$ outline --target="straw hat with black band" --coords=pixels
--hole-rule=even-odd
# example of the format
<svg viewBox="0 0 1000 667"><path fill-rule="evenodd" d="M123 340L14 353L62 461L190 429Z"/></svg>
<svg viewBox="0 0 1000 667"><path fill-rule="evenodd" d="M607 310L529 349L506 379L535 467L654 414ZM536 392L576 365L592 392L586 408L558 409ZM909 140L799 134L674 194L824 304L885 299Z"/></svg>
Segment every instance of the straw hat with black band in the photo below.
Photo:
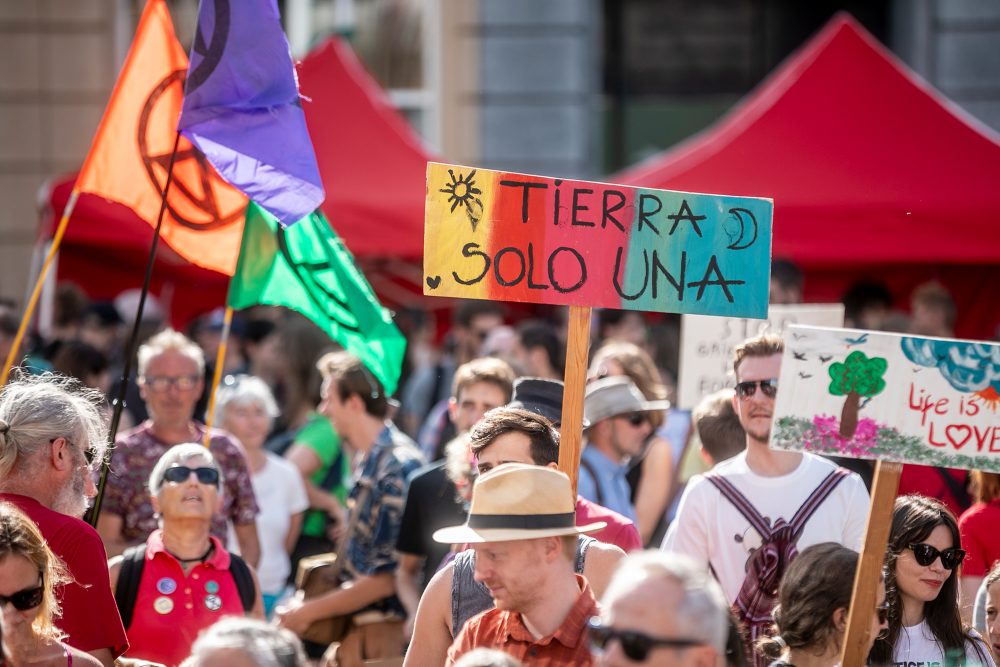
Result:
<svg viewBox="0 0 1000 667"><path fill-rule="evenodd" d="M517 463L502 464L478 478L474 486L468 518L465 524L439 529L432 537L437 542L449 544L497 542L583 534L599 530L608 525L603 520L576 527L576 505L568 476L553 468Z"/></svg>

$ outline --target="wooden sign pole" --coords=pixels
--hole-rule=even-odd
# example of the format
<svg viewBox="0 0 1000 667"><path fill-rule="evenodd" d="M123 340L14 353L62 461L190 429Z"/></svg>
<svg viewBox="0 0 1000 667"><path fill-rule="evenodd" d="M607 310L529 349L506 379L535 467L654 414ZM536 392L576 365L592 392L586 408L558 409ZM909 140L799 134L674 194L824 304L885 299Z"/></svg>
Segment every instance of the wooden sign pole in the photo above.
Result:
<svg viewBox="0 0 1000 667"><path fill-rule="evenodd" d="M574 498L576 494L582 439L582 431L584 400L588 362L592 308L587 306L570 305L565 368L565 383L563 401L558 468L570 477Z"/></svg>
<svg viewBox="0 0 1000 667"><path fill-rule="evenodd" d="M898 488L902 467L901 463L878 461L876 465L865 539L856 571L846 632L842 648L841 665L864 665L867 658L866 651L876 599L877 586L883 569L886 549L890 531L894 502Z"/></svg>

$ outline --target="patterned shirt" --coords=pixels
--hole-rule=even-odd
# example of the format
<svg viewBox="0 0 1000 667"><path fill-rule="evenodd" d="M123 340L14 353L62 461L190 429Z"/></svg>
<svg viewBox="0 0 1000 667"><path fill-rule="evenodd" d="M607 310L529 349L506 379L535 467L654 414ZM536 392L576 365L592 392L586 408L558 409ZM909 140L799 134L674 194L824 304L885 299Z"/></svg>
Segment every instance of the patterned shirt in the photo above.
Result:
<svg viewBox="0 0 1000 667"><path fill-rule="evenodd" d="M360 461L353 475L354 480L348 502L352 512L358 512L357 523L347 545L347 570L354 578L395 571L398 561L395 550L400 528L409 475L425 463L414 442L388 421L369 453ZM398 600L393 596L374 605L380 612L403 612ZM363 504L356 507L362 488L370 489Z"/></svg>
<svg viewBox="0 0 1000 667"><path fill-rule="evenodd" d="M156 463L173 445L163 442L152 433L152 421L146 422L120 435L113 450L101 511L122 517L122 538L128 542L143 542L159 527L151 504L148 488L149 477ZM213 518L212 535L225 542L227 535L227 519L236 524L254 523L259 510L254 495L251 476L242 446L227 432L212 428L209 448L223 477L223 508ZM195 436L193 442L203 442L205 425L194 422Z"/></svg>
<svg viewBox="0 0 1000 667"><path fill-rule="evenodd" d="M558 629L550 635L537 640L525 626L520 613L506 610L490 609L470 619L456 637L448 652L447 667L453 666L460 656L476 648L499 648L525 664L534 667L559 667L570 665L577 667L591 667L594 663L589 646L586 625L589 618L599 614L599 608L587 580L581 575L575 575L580 591L578 598Z"/></svg>

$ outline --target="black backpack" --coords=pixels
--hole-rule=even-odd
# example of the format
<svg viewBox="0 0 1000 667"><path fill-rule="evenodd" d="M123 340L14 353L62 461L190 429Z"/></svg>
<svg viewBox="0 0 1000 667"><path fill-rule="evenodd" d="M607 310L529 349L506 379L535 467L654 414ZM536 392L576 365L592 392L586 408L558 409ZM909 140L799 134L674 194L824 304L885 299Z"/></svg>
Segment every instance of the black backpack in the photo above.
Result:
<svg viewBox="0 0 1000 667"><path fill-rule="evenodd" d="M124 628L128 629L131 623L136 599L144 567L146 552L146 543L129 548L124 552L114 595ZM249 613L254 607L256 591L252 575L248 566L239 556L230 552L230 572L238 591L244 612Z"/></svg>

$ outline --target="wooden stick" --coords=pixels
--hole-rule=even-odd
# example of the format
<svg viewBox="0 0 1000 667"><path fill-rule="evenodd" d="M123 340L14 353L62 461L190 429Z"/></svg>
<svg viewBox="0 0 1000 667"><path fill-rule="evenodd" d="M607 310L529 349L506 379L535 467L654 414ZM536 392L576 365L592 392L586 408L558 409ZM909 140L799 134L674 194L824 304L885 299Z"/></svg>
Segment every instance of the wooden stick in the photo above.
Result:
<svg viewBox="0 0 1000 667"><path fill-rule="evenodd" d="M210 430L213 425L217 390L221 380L233 313L233 309L227 305L225 312L223 329L216 357L216 362L212 384L210 388L208 405L205 416L205 422L204 447L209 447L211 438Z"/></svg>
<svg viewBox="0 0 1000 667"><path fill-rule="evenodd" d="M565 383L562 410L561 433L558 468L570 477L574 498L576 494L581 449L584 400L588 362L592 307L572 305L569 308L569 322L565 368Z"/></svg>
<svg viewBox="0 0 1000 667"><path fill-rule="evenodd" d="M876 599L877 586L882 573L890 529L895 497L897 492L903 464L879 461L876 465L865 539L856 571L849 612L847 629L842 648L841 665L863 665L867 659L867 648Z"/></svg>
<svg viewBox="0 0 1000 667"><path fill-rule="evenodd" d="M66 204L57 229L53 237L51 246L42 267L24 312L17 332L11 348L5 360L3 370L0 376L0 386L6 384L15 358L19 351L28 325L32 317L49 270L59 249L63 237L79 195L79 190L74 187Z"/></svg>

